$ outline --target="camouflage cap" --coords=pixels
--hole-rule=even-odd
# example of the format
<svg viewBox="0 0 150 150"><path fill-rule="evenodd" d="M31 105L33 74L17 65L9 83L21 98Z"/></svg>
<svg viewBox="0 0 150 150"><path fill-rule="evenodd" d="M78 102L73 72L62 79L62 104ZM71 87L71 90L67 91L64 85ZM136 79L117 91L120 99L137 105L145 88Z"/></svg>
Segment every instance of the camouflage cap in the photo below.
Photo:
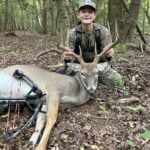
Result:
<svg viewBox="0 0 150 150"><path fill-rule="evenodd" d="M95 11L96 9L96 4L90 0L82 0L79 5L79 9L77 10L79 10L83 7L88 6L94 9Z"/></svg>

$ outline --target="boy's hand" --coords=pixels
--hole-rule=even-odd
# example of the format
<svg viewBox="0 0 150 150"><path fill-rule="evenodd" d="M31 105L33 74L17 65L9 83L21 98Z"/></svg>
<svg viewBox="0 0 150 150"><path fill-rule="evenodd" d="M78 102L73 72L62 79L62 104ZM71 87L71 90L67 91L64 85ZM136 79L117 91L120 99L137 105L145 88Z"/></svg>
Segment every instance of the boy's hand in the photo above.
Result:
<svg viewBox="0 0 150 150"><path fill-rule="evenodd" d="M112 57L114 54L114 50L112 48L106 52L105 55L106 58Z"/></svg>
<svg viewBox="0 0 150 150"><path fill-rule="evenodd" d="M72 54L72 50L68 50L70 51L65 51L63 55L64 55L64 60L72 60L73 56Z"/></svg>

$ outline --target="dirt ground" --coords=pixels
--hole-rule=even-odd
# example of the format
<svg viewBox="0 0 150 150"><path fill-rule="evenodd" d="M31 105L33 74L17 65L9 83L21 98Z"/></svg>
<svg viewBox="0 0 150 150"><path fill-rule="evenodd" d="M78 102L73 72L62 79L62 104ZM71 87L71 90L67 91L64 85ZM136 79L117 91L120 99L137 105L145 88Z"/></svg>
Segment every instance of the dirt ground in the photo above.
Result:
<svg viewBox="0 0 150 150"><path fill-rule="evenodd" d="M117 52L112 62L112 66L121 73L125 81L125 85L123 88L111 87L105 85L99 84L95 98L84 105L70 110L59 112L58 119L56 124L52 131L47 149L51 150L126 150L130 149L145 150L150 150L150 49L143 50L127 48L123 51ZM46 69L53 70L50 66L62 63L61 56L53 52L41 56L35 61L34 59L37 54L45 50L57 50L56 46L59 38L48 35L42 35L35 33L23 33L16 32L17 36L4 36L4 34L0 34L0 67L2 68L10 65L19 64L35 64ZM0 115L0 149L14 150L33 149L27 144L30 137L34 130L34 127L25 130L17 137L8 141L3 138L3 137L7 130L14 128L18 128L25 123L32 114L26 106L23 112L17 113L11 111L9 118L9 124L7 123L8 117L7 113ZM136 37L134 42L139 44L140 40ZM148 42L150 42L150 36L146 36Z"/></svg>

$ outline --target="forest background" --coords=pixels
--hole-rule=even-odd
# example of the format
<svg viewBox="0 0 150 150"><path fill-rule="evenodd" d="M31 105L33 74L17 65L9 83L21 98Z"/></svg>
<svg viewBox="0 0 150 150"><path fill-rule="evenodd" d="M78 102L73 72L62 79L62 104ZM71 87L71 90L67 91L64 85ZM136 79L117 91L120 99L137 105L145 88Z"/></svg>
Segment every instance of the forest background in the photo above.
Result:
<svg viewBox="0 0 150 150"><path fill-rule="evenodd" d="M0 32L7 31L13 31L17 30L22 31L26 31L39 32L45 34L50 33L50 35L58 35L60 29L60 25L63 29L65 33L68 28L72 28L76 25L78 21L76 15L79 3L79 0L21 0L0 0ZM140 29L140 34L150 34L150 1L148 0L95 0L97 7L97 15L96 22L107 27L109 23L112 35L113 36L115 29L115 23L117 21L119 34L123 42L129 41L132 37L135 30L139 31Z"/></svg>

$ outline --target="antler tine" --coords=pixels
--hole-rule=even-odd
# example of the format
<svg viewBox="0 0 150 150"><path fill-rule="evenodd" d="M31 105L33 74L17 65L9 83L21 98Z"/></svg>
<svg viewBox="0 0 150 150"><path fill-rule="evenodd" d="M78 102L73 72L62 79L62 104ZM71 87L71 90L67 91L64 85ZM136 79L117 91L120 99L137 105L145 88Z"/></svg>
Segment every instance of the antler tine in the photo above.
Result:
<svg viewBox="0 0 150 150"><path fill-rule="evenodd" d="M69 51L71 50L63 45L63 41L61 40L62 41L58 42L57 46L58 48L63 50L65 51Z"/></svg>
<svg viewBox="0 0 150 150"><path fill-rule="evenodd" d="M118 30L117 29L117 24L116 27L116 37L114 42L110 44L105 47L104 48L101 53L97 55L95 52L96 55L94 60L94 64L95 62L97 64L101 56L103 55L109 50L117 44L118 44L119 40Z"/></svg>
<svg viewBox="0 0 150 150"><path fill-rule="evenodd" d="M115 39L117 40L118 39L119 40L118 27L117 21L115 21L115 30L116 34Z"/></svg>
<svg viewBox="0 0 150 150"><path fill-rule="evenodd" d="M63 45L63 40L64 42L63 37L62 26L60 29L60 40L57 45L58 48L63 50L66 51L70 51L69 48L68 48Z"/></svg>
<svg viewBox="0 0 150 150"><path fill-rule="evenodd" d="M83 65L85 63L82 56L82 49L81 49L81 46L79 45L80 54L78 55L77 54L74 53L73 55L76 57L77 60L80 62L81 65ZM76 54L74 55L74 54ZM76 55L76 56L75 56Z"/></svg>
<svg viewBox="0 0 150 150"><path fill-rule="evenodd" d="M82 50L80 46L79 45L80 54L79 55L70 50L69 48L64 46L62 40L57 44L57 47L65 51L71 52L69 51L71 51L73 56L78 60L81 65L83 65L85 63L82 57Z"/></svg>
<svg viewBox="0 0 150 150"><path fill-rule="evenodd" d="M83 64L85 63L82 56L82 50L80 45L79 44L79 48L80 52L79 55L73 52L72 53L75 58L79 61L81 65L85 65Z"/></svg>
<svg viewBox="0 0 150 150"><path fill-rule="evenodd" d="M79 44L80 55L79 55L82 59L82 50L80 45Z"/></svg>
<svg viewBox="0 0 150 150"><path fill-rule="evenodd" d="M82 51L81 46L79 46L80 54L79 55L70 50L70 48L64 46L63 42L63 38L62 27L60 33L61 33L60 37L61 36L60 42L58 42L57 46L60 50L61 49L65 51L72 52L72 55L78 60L81 65L85 65L83 64L85 63L82 56Z"/></svg>
<svg viewBox="0 0 150 150"><path fill-rule="evenodd" d="M94 48L95 55L94 62L97 63L98 61L98 60L97 48L96 41L95 43L95 50Z"/></svg>
<svg viewBox="0 0 150 150"><path fill-rule="evenodd" d="M97 46L95 41L95 48L94 52L95 50L95 55L97 55Z"/></svg>
<svg viewBox="0 0 150 150"><path fill-rule="evenodd" d="M95 56L94 63L98 63L99 60L102 55L103 55L109 50L116 45L119 41L119 39L116 40L116 41L106 46L101 53Z"/></svg>

